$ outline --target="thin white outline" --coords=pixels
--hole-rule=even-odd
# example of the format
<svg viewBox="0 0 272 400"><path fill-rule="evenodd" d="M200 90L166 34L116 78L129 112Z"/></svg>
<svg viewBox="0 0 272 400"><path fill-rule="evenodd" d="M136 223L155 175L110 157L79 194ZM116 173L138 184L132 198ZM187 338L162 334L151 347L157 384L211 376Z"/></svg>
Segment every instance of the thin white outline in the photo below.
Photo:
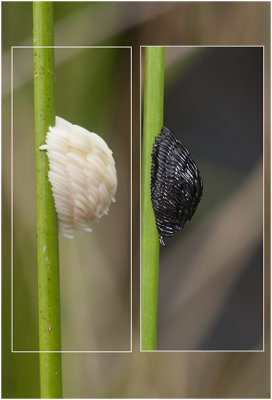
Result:
<svg viewBox="0 0 272 400"><path fill-rule="evenodd" d="M272 246L271 227L272 216L271 215L272 202L271 195L272 178L271 169L271 156L272 152L271 131L271 109L272 111L271 102L272 83L271 80L271 43L270 45L270 56L269 58L268 56L270 69L268 73L270 81L270 91L268 95L268 104L270 101L270 115L269 113L270 119L270 123L268 133L270 141L269 152L269 160L268 160L270 176L269 183L270 185L268 193L269 200L269 208L270 216L268 224L269 224L270 244L268 257L270 266L270 287L269 285L270 293L270 326L269 324L270 330L270 345L271 347L272 333L271 328L272 306L271 288L272 284L271 269L271 250ZM268 368L268 370L270 366L270 396L271 398L272 386L272 371L271 367L272 357L272 353L270 349L270 354L269 361L270 363ZM270 44L271 42L272 37L271 24L271 20L272 14L271 3L270 5ZM270 76L269 74L270 71Z"/></svg>
<svg viewBox="0 0 272 400"><path fill-rule="evenodd" d="M132 240L132 46L11 46L11 353L64 353L62 354L74 353L132 353L132 337L132 322L133 318L132 313ZM89 350L83 351L71 350L51 351L29 350L14 350L13 345L13 327L14 329L13 319L14 315L13 310L13 257L13 224L14 220L13 215L13 71L13 49L32 49L34 48L60 48L69 49L73 48L86 49L96 49L98 48L105 49L109 48L130 49L130 350Z"/></svg>
<svg viewBox="0 0 272 400"><path fill-rule="evenodd" d="M11 190L11 243L11 336L13 331L13 120L12 116L13 114L13 50L11 47ZM13 352L13 337L12 335L11 337L11 352Z"/></svg>
<svg viewBox="0 0 272 400"><path fill-rule="evenodd" d="M141 151L142 147L141 133L142 127L142 84L141 86L142 78L142 48L151 47L178 48L243 48L247 47L252 48L259 47L263 49L263 183L263 239L263 309L263 346L262 350L142 350L141 339L141 283L140 287L140 352L147 353L192 353L215 353L219 352L226 353L263 353L265 350L265 277L265 240L264 229L265 221L264 217L265 209L265 142L265 109L264 111L265 103L265 71L264 67L265 57L265 45L224 45L220 46L216 45L154 45L141 45L140 48L140 136L140 206L140 255L141 253L141 199L142 163ZM140 259L140 283L141 281L141 257Z"/></svg>

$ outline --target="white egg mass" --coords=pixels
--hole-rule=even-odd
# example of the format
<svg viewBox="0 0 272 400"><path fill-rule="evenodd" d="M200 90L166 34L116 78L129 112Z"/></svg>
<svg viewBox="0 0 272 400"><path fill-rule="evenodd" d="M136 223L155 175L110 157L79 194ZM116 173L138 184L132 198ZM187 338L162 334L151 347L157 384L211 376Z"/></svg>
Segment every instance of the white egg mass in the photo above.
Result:
<svg viewBox="0 0 272 400"><path fill-rule="evenodd" d="M89 222L100 219L104 215L108 213L111 202L115 202L115 196L117 185L117 178L115 164L111 151L106 143L100 136L81 127L73 124L57 116L55 127L50 127L46 137L46 144L39 147L41 151L46 149L49 161L49 172L48 177L51 184L59 223L59 233L63 236L69 238L73 238L73 231L86 232L90 232Z"/></svg>

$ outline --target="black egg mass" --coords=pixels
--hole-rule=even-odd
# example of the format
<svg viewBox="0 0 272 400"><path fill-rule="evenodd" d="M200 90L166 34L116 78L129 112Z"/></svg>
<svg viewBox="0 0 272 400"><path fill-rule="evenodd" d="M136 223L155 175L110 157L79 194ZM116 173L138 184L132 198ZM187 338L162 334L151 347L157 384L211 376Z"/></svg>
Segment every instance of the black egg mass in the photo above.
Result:
<svg viewBox="0 0 272 400"><path fill-rule="evenodd" d="M203 185L199 171L188 150L175 136L168 128L162 127L161 131L156 137L153 145L151 175L151 196L156 222L161 244L165 246L164 238L173 236L175 232L180 231L184 226L187 220L191 219L196 210L202 195Z"/></svg>

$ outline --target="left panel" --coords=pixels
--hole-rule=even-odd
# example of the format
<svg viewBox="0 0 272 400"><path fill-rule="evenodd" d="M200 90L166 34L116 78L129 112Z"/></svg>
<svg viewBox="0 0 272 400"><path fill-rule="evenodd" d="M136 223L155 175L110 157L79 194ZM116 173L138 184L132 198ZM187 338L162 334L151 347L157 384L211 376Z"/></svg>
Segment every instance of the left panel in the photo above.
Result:
<svg viewBox="0 0 272 400"><path fill-rule="evenodd" d="M60 276L61 296L62 352L131 352L131 170L131 154L130 150L131 134L131 47L55 47L56 80L56 115L99 135L104 139L113 153L118 179L116 202L111 204L109 211L99 222L94 221L90 223L91 232L81 234L76 232L73 239L68 239L60 236ZM11 237L13 242L11 271L12 277L11 287L12 299L11 316L12 320L11 339L13 351L26 352L38 351L38 316L37 293L35 174L33 86L33 47L14 47L11 67L12 85L12 155L11 160L12 176L11 199L10 204L12 216Z"/></svg>

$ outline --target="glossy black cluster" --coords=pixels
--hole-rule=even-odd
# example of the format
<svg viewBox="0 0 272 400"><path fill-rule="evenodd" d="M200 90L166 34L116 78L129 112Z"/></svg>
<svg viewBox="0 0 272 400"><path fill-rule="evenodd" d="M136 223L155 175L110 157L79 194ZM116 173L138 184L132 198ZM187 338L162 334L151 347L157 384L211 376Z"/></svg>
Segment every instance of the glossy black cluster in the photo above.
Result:
<svg viewBox="0 0 272 400"><path fill-rule="evenodd" d="M173 236L175 232L180 231L184 226L187 220L190 220L195 212L202 195L203 186L199 171L195 163L192 159L187 149L175 136L169 129L162 127L161 133L156 136L153 146L151 176L151 196L156 222L160 237L160 244L165 245L163 238Z"/></svg>

